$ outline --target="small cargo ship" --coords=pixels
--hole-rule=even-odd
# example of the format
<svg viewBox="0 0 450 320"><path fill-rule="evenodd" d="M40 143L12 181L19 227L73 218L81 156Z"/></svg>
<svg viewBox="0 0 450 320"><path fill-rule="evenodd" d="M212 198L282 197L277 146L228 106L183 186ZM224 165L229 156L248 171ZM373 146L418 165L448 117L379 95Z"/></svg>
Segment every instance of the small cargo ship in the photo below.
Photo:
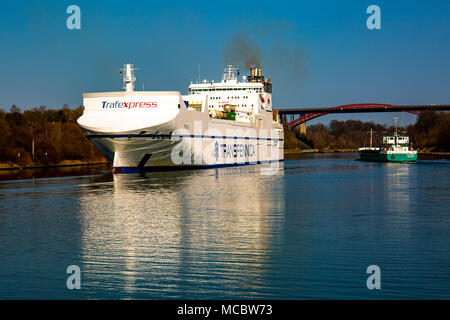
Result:
<svg viewBox="0 0 450 320"><path fill-rule="evenodd" d="M368 161L389 162L415 162L417 159L417 151L412 149L409 138L408 136L399 136L398 134L397 125L396 130L393 136L384 136L381 142L379 147L372 147L372 129L371 132L371 146L359 148L360 160Z"/></svg>

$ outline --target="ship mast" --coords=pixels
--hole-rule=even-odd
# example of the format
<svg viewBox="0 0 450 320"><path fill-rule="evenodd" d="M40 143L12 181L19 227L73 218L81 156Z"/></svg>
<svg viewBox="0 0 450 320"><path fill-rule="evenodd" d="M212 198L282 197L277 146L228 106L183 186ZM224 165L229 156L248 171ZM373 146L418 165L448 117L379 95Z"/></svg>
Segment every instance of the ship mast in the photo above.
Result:
<svg viewBox="0 0 450 320"><path fill-rule="evenodd" d="M122 74L122 71L121 74L123 75L123 90L124 88L126 92L133 92L134 90L134 84L136 80L136 79L134 75L134 71L136 70L130 62L129 60L128 63L124 65L124 69L120 69L125 72Z"/></svg>
<svg viewBox="0 0 450 320"><path fill-rule="evenodd" d="M399 135L398 134L398 117L394 117L393 121L395 126L395 136Z"/></svg>
<svg viewBox="0 0 450 320"><path fill-rule="evenodd" d="M222 79L223 82L237 82L237 75L239 75L239 70L232 65L230 64L229 64L225 67Z"/></svg>
<svg viewBox="0 0 450 320"><path fill-rule="evenodd" d="M395 134L394 138L395 146L394 148L396 148L398 143L398 117L394 117L393 122L394 120L395 130Z"/></svg>

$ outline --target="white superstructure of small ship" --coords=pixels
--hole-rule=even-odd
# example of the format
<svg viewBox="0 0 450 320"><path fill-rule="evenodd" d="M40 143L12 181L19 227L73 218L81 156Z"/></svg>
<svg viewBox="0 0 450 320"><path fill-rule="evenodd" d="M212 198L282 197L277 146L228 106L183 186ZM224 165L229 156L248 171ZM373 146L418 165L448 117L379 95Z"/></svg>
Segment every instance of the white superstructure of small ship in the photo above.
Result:
<svg viewBox="0 0 450 320"><path fill-rule="evenodd" d="M251 67L249 76L244 76L239 80L239 71L231 65L226 66L221 82L206 81L190 84L188 96L176 91L134 91L135 80L133 64L129 63L124 66L123 82L125 91L115 92L87 93L83 94L84 114L78 119L78 123L88 138L105 156L113 164L114 172L118 173L159 170L179 168L196 168L253 164L283 161L284 157L284 139L283 128L276 113L272 113L272 84L261 75L261 68Z"/></svg>

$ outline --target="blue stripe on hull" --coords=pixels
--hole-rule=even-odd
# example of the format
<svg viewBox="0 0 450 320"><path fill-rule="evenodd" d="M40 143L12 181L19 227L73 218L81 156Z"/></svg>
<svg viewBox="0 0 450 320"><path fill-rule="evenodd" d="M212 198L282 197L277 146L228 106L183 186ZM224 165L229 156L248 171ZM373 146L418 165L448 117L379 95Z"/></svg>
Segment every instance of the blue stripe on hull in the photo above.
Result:
<svg viewBox="0 0 450 320"><path fill-rule="evenodd" d="M193 165L189 166L190 165L176 166L159 166L137 167L114 167L112 172L116 174L137 173L149 172L172 171L184 170L201 169L207 169L216 168L231 167L251 165L262 164L267 164L277 162L284 162L284 158L279 160L263 161L254 162L238 163L225 164L209 165L196 165L198 166Z"/></svg>
<svg viewBox="0 0 450 320"><path fill-rule="evenodd" d="M213 139L223 139L227 140L236 139L248 140L269 141L284 141L284 139L278 138L270 138L250 137L218 136L194 135L182 135L148 134L89 134L85 136L89 139L93 139L106 138L112 139L117 138L148 138L171 139L172 137L185 138L190 138Z"/></svg>

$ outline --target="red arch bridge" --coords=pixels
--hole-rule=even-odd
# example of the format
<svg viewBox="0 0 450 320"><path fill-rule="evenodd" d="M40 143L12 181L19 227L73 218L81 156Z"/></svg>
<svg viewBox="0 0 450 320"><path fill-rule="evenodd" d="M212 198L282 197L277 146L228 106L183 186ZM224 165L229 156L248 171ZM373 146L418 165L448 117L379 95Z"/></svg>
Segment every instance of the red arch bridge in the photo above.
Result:
<svg viewBox="0 0 450 320"><path fill-rule="evenodd" d="M304 124L308 121L327 114L342 113L361 113L384 112L406 112L418 115L421 112L426 110L435 111L450 111L450 105L398 105L382 104L367 103L363 104L352 104L326 108L302 108L280 109L275 109L273 110L275 114L277 113L280 118L282 123L287 123L289 128L293 128L300 125Z"/></svg>

